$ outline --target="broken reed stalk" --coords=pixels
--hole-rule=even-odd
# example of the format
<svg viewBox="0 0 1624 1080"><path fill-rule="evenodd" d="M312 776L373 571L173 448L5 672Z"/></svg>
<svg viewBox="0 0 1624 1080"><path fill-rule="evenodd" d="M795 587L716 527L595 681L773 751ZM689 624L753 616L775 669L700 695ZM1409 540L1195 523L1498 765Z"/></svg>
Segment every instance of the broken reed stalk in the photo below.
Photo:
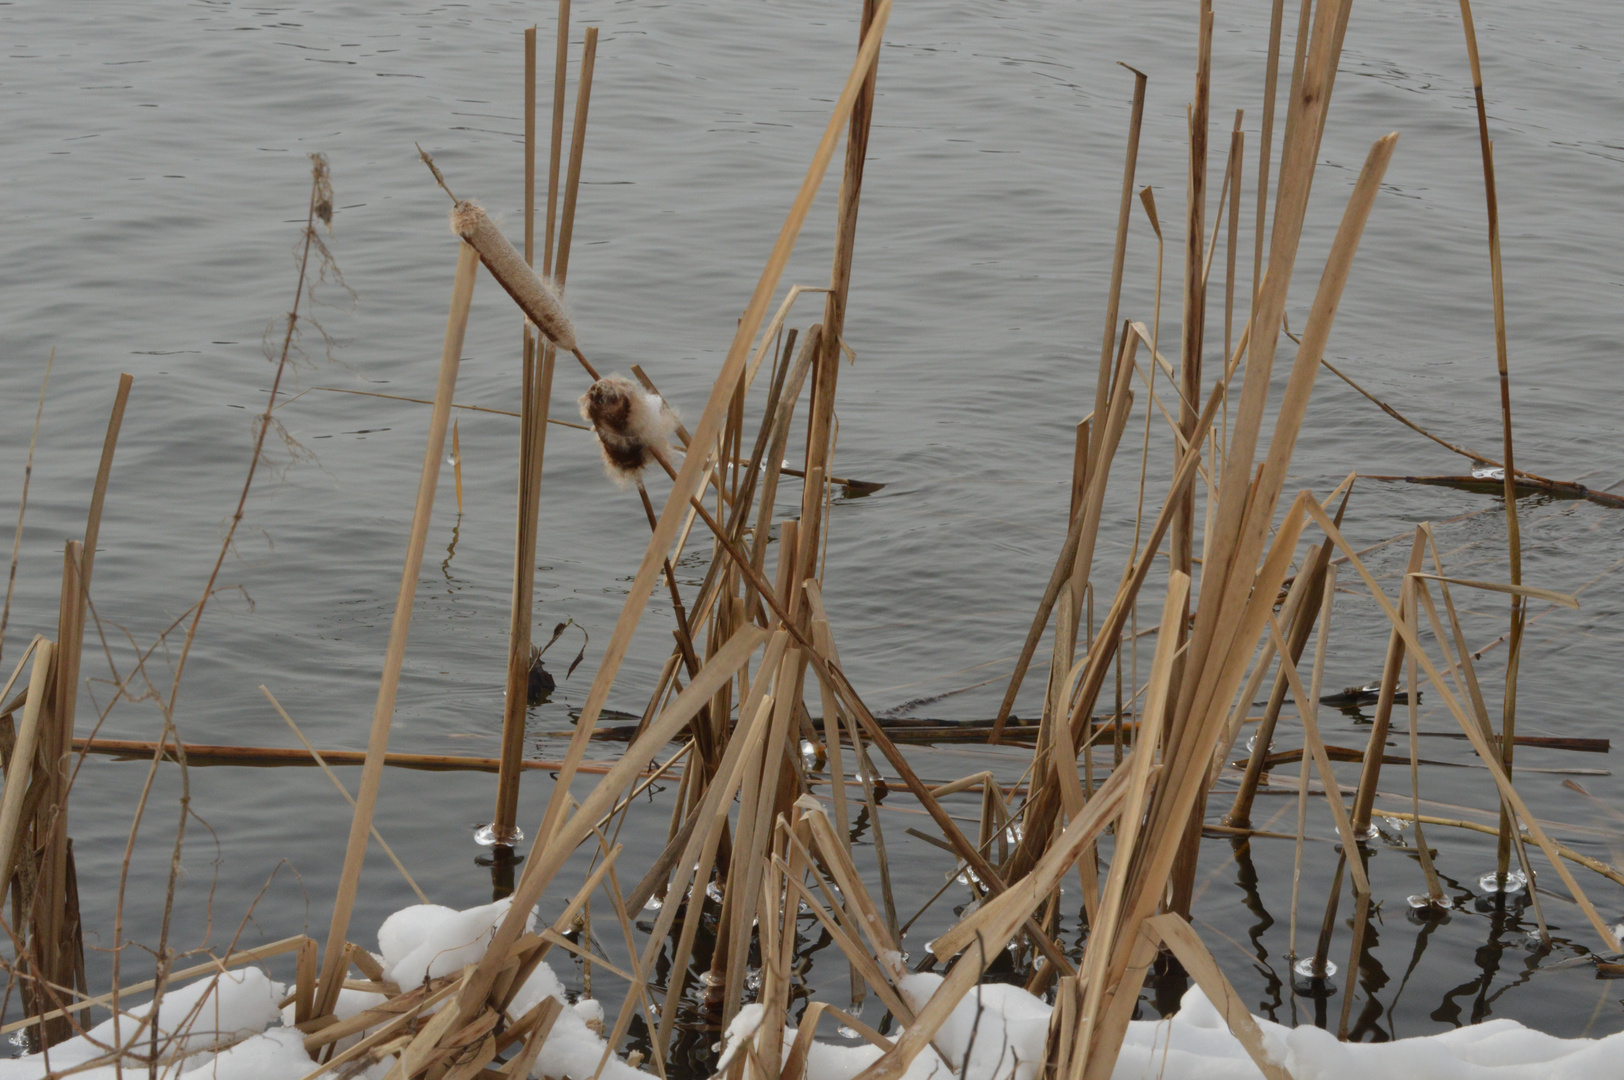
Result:
<svg viewBox="0 0 1624 1080"><path fill-rule="evenodd" d="M1459 0L1474 91L1484 177L1497 369L1501 408L1504 491L1510 583L1521 585L1522 563L1516 487L1500 230L1492 142L1489 137L1481 66L1469 0ZM1508 778L1512 774L1517 684L1525 610L1521 596L1512 594L1500 743L1502 760ZM1501 831L1497 847L1497 874L1503 883L1508 869L1513 825L1508 810L1502 809Z"/></svg>
<svg viewBox="0 0 1624 1080"><path fill-rule="evenodd" d="M1141 133L1148 75L1122 63L1134 76L1134 86L1112 267L1111 282L1103 331L1093 415L1097 417L1104 417L1111 385L1113 350L1119 316L1121 288L1125 265L1127 236L1136 171L1138 146ZM1088 460L1098 461L1098 447L1090 444Z"/></svg>
<svg viewBox="0 0 1624 1080"><path fill-rule="evenodd" d="M877 84L878 57L868 68L850 110L844 164L837 211L834 253L818 351L814 367L809 410L805 472L827 475L831 466L834 408L840 363L843 330L852 269L863 176ZM791 579L794 584L816 575L816 551L824 531L822 482L807 485L800 528L804 549L799 567ZM876 16L876 0L862 0L858 45L863 44ZM789 606L793 615L800 607L800 588L792 588Z"/></svg>
<svg viewBox="0 0 1624 1080"><path fill-rule="evenodd" d="M51 665L55 649L54 643L38 636L31 646L33 658L23 715L17 730L16 741L7 761L7 782L0 800L0 869L5 875L1 880L9 883L14 864L20 852L23 803L27 785L25 778L32 769L39 737L41 714L49 688Z"/></svg>
<svg viewBox="0 0 1624 1080"><path fill-rule="evenodd" d="M570 0L558 0L552 119L542 273L544 277L550 277L552 273L557 205L563 136L569 34Z"/></svg>
<svg viewBox="0 0 1624 1080"><path fill-rule="evenodd" d="M1210 0L1201 0L1197 17L1198 41L1194 101L1189 114L1189 147L1181 349L1178 387L1180 394L1179 429L1186 446L1191 444L1201 392L1201 373L1207 305L1207 267L1205 238L1212 46L1214 15ZM1176 505L1170 540L1170 568L1188 576L1193 574L1195 486L1188 487ZM1182 841L1181 861L1191 866L1188 873L1176 873L1169 903L1171 911L1188 916L1192 898L1194 862L1198 856L1205 799L1200 798ZM1189 611L1186 606L1175 626L1180 647L1189 639ZM1175 661L1173 682L1179 684L1184 673L1183 653ZM1208 530L1214 524L1209 497ZM1218 214L1223 211L1221 191ZM1213 242L1216 247L1216 223Z"/></svg>
<svg viewBox="0 0 1624 1080"><path fill-rule="evenodd" d="M88 511L84 543L70 540L66 545L50 703L40 724L38 742L42 766L40 800L31 828L30 858L36 860L35 887L27 903L28 919L27 950L37 983L23 987L33 1013L55 1003L51 994L41 995L37 987L48 985L84 988L84 961L76 874L68 828L68 806L74 769L71 752L90 575L116 445L133 378L121 375L107 429ZM73 1035L73 1026L65 1019L41 1024L40 1039L46 1046Z"/></svg>
<svg viewBox="0 0 1624 1080"><path fill-rule="evenodd" d="M476 274L480 255L470 243L460 243L433 413L431 417L417 498L359 790L331 921L313 1016L331 1014L341 986L347 930L355 899L378 796L405 649L434 500Z"/></svg>
<svg viewBox="0 0 1624 1080"><path fill-rule="evenodd" d="M1187 446L1194 430L1201 393L1201 371L1206 309L1206 295L1204 267L1207 168L1213 21L1212 0L1201 0L1198 15L1198 42L1194 100L1189 120L1189 146L1185 244L1184 288L1179 383L1180 396L1179 428ZM1170 568L1189 577L1193 569L1194 486L1184 492L1176 508L1170 542ZM1187 633L1188 610L1177 621L1177 639L1182 646ZM1181 660L1175 660L1173 680L1178 683L1183 666ZM1175 910L1184 911L1189 899L1175 898Z"/></svg>
<svg viewBox="0 0 1624 1080"><path fill-rule="evenodd" d="M185 743L177 744L171 741L133 740L75 737L72 749L79 752L120 757L160 758L164 760L178 760L183 754L192 765L214 763L253 767L307 766L315 764L304 751L286 747ZM390 752L383 757L385 766L427 771L467 771L498 772L501 762L499 758L462 755L403 753ZM366 751L328 749L321 753L328 764L342 766L363 766L366 762ZM555 771L562 765L559 760L526 758L519 765L526 771ZM584 762L578 771L597 774L607 773L609 767L601 763Z"/></svg>
<svg viewBox="0 0 1624 1080"><path fill-rule="evenodd" d="M535 181L537 45L537 28L533 25L524 30L524 83L523 96L524 136L523 140L524 152L523 172L524 178L524 256L527 264L534 265Z"/></svg>
<svg viewBox="0 0 1624 1080"><path fill-rule="evenodd" d="M559 292L563 291L567 275L582 163L599 28L590 26L586 30L580 71L578 79L576 108L571 131L570 155L564 193L557 248L552 276L558 284ZM595 381L599 376L578 352L578 358ZM560 342L560 347L573 348Z"/></svg>

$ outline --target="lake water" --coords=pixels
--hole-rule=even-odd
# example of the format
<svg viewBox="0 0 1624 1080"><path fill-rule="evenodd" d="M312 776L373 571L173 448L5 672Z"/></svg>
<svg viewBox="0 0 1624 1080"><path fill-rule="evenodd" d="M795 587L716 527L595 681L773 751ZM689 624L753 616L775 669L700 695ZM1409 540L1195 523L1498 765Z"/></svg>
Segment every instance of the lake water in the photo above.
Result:
<svg viewBox="0 0 1624 1080"><path fill-rule="evenodd" d="M433 153L453 187L522 232L522 28L540 23L543 115L551 88L551 5L220 3L2 4L0 242L0 526L10 535L45 357L54 351L4 659L54 624L63 538L79 535L118 372L136 377L107 501L92 595L107 642L86 648L80 731L109 700L108 655L119 672L199 596L240 489L272 370L261 338L290 303L312 151L329 156L338 207L330 244L350 292L323 285L293 391L278 413L294 446L273 445L185 673L175 721L187 742L296 746L257 687L268 685L319 747L363 748L410 518L428 410L314 387L431 397L457 247L414 141ZM906 711L953 721L991 716L1064 534L1073 426L1092 405L1132 84L1119 59L1150 74L1138 183L1152 185L1171 238L1183 207L1196 4L899 3L883 49L846 334L857 359L841 372L837 472L887 485L833 507L825 593L848 674L876 712L992 680ZM858 5L579 2L572 37L601 26L568 294L586 351L606 371L641 363L677 406L696 417L853 56ZM1458 6L1446 0L1360 0L1352 14L1288 317L1300 329L1347 191L1372 140L1402 132L1329 344L1330 360L1438 435L1498 455L1499 419L1479 146ZM1518 465L1603 489L1624 479L1618 431L1623 155L1617 132L1624 22L1610 9L1569 1L1532 7L1485 2L1476 13L1499 181ZM1565 1036L1624 1030L1623 994L1586 965L1556 966L1597 945L1576 906L1545 895L1556 950L1532 950L1533 913L1463 910L1425 931L1402 914L1421 877L1411 856L1381 849L1370 864L1380 915L1353 1008L1356 1037L1377 1040L1504 1016ZM501 719L516 471L516 420L463 413L464 514L443 472L390 748L494 756ZM247 942L326 928L350 811L317 770L192 769L192 813L172 944L184 948ZM1526 582L1582 595L1580 612L1534 609L1522 666L1519 732L1608 737L1617 724L1624 514L1588 503L1521 500ZM588 435L552 427L542 489L535 625L574 620L591 636L582 668L531 716L531 755L559 756L648 537L636 496L609 485ZM1196 924L1253 1011L1303 1023L1343 1008L1284 990L1292 844L1256 841L1257 893L1223 841L1205 847ZM493 776L389 772L376 823L434 901L462 907L490 898L470 829L490 816ZM1289 482L1324 494L1346 475L1462 473L1465 462L1399 426L1329 375L1319 382ZM1347 510L1349 536L1370 545L1434 520L1452 573L1504 581L1504 520L1498 500L1441 488L1361 481ZM144 767L93 757L81 772L71 811L93 987L106 984L119 870ZM1247 295L1268 5L1245 0L1217 13L1212 104L1214 190L1237 108L1247 135L1239 296ZM520 321L505 294L481 277L457 400L516 408ZM130 938L154 946L178 807L177 771L162 769L134 852L125 914ZM1519 771L1518 789L1573 848L1616 863L1624 829L1551 772ZM1376 606L1346 574L1324 680L1333 688L1376 679L1387 634ZM948 865L899 812L883 817L904 917L935 892ZM657 593L609 705L640 713L669 649L669 605ZM1095 565L1114 576L1133 536L1133 453L1122 456ZM1136 205L1122 313L1149 322L1154 311L1155 238ZM1493 860L1493 837L1434 828L1441 872L1468 893ZM826 281L837 180L826 184L784 282ZM1425 769L1431 813L1494 808L1482 769ZM359 941L412 894L374 850L351 932ZM943 780L990 766L1015 776L1025 752L922 748L917 771ZM1576 778L1607 806L1624 807L1610 757L1526 750L1519 766L1606 770ZM1302 935L1317 929L1335 855L1314 842L1306 861ZM160 713L141 700L112 709L103 736L155 739ZM1460 596L1474 644L1504 631L1505 603ZM1181 252L1167 252L1162 351L1176 354ZM958 885L909 934L915 956L969 897ZM570 419L586 380L560 363L552 415ZM847 968L812 958L812 988L840 1002ZM1579 870L1604 916L1624 916L1619 888ZM1294 799L1265 797L1259 827L1292 831ZM529 773L519 816L534 828L551 780ZM1363 746L1356 717L1323 715L1327 742ZM1426 739L1425 757L1469 764L1464 741ZM1393 544L1372 557L1393 591L1407 548ZM1496 711L1503 645L1479 668ZM1222 338L1221 289L1214 285L1208 364ZM167 692L177 640L147 670ZM1152 438L1153 481L1172 455L1163 427ZM633 831L627 864L640 868L657 847ZM695 544L679 575L696 583L709 547ZM1330 954L1347 966L1347 898ZM1453 730L1448 713L1423 703L1423 728ZM558 674L581 643L573 628L559 644ZM794 514L800 487L785 483L778 516ZM790 317L802 329L822 313L814 299ZM663 828L670 793L643 809ZM1041 676L1016 709L1036 714ZM1330 835L1322 804L1308 831Z"/></svg>

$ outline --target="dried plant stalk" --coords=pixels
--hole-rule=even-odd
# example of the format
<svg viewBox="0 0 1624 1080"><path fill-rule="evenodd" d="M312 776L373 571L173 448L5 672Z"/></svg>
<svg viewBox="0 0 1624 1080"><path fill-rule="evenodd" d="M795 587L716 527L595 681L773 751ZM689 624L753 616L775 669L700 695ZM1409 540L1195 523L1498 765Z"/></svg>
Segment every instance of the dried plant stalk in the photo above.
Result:
<svg viewBox="0 0 1624 1080"><path fill-rule="evenodd" d="M326 1016L332 1011L338 995L343 951L380 787L398 686L438 479L478 262L478 252L471 244L460 244L433 412L431 417L416 504L359 790L324 956L315 1016Z"/></svg>

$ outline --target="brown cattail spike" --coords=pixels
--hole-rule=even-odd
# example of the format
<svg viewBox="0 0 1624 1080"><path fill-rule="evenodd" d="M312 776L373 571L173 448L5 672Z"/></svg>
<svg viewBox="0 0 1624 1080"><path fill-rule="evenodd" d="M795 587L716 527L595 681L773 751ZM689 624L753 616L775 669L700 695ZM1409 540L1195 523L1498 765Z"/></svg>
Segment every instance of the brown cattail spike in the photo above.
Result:
<svg viewBox="0 0 1624 1080"><path fill-rule="evenodd" d="M506 238L479 205L469 200L456 202L450 213L450 229L474 248L491 274L545 336L561 349L572 352L577 351L575 331L554 288L528 265L521 254Z"/></svg>
<svg viewBox="0 0 1624 1080"><path fill-rule="evenodd" d="M631 380L619 375L612 375L596 381L579 400L581 416L590 422L598 436L607 471L617 482L624 483L634 478L657 454L667 452L677 418L660 399L648 393Z"/></svg>

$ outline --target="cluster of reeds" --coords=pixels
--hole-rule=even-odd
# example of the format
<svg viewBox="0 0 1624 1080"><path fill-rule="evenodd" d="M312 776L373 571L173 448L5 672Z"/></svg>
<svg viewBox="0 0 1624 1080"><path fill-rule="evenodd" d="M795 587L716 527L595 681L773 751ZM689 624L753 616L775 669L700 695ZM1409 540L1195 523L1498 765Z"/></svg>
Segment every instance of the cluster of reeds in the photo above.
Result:
<svg viewBox="0 0 1624 1080"><path fill-rule="evenodd" d="M690 430L678 421L648 375L599 377L562 308L596 37L588 29L561 217L557 218L569 1L562 0L542 270L534 270L535 35L526 35L526 218L522 254L473 202L456 201L451 218L460 249L416 508L341 880L324 948L305 938L276 944L298 952L294 1009L317 1075L394 1059L390 1077L450 1080L527 1075L559 1011L551 998L520 1017L507 1011L517 988L554 947L592 956L565 934L596 892L606 896L632 959L622 1006L607 1033L606 1061L640 1017L655 1071L666 1075L680 1003L694 993L720 1030L748 1003L762 1010L726 1066L730 1076L801 1080L821 1017L836 1017L882 1051L859 1080L901 1077L1009 944L1029 960L1026 988L1053 1001L1043 1072L1090 1080L1109 1077L1149 965L1167 951L1204 990L1267 1077L1287 1075L1264 1051L1257 1027L1187 921L1203 834L1248 836L1252 801L1269 770L1296 761L1300 852L1312 765L1338 833L1355 899L1355 955L1372 902L1364 845L1383 763L1408 764L1414 802L1379 813L1413 821L1424 879L1418 908L1444 902L1421 825L1416 714L1422 682L1456 719L1493 779L1502 817L1497 881L1509 889L1514 860L1534 879L1525 837L1539 847L1610 951L1619 946L1565 863L1623 876L1552 841L1510 783L1523 601L1572 599L1521 584L1508 395L1502 452L1511 552L1509 584L1450 578L1426 527L1417 530L1398 597L1388 596L1340 530L1352 477L1332 493L1286 492L1288 469L1354 258L1398 136L1376 139L1350 191L1279 400L1269 402L1285 310L1350 11L1350 0L1305 1L1297 29L1273 195L1274 131L1284 9L1276 0L1268 43L1250 305L1235 305L1244 145L1237 116L1211 230L1206 222L1213 8L1201 3L1184 242L1182 324L1177 365L1159 353L1160 310L1146 323L1120 312L1147 76L1137 73L1094 407L1077 427L1069 527L989 739L1032 744L1030 771L1010 793L986 773L927 784L845 675L821 587L831 492L839 361L880 48L891 0L864 0L857 58L701 412ZM351 936L350 922L385 766L394 702L451 410L470 298L482 263L525 315L514 590L503 745L491 841L508 860L524 837L515 816L523 750L538 501L556 349L572 351L588 374L581 409L612 471L637 485L652 533L562 759L505 917L478 963L418 987L393 986ZM978 901L921 956L945 976L926 1000L901 992L907 970L875 793L883 768L926 815ZM1374 722L1350 805L1316 722L1337 579L1355 573L1392 624ZM70 546L59 647L38 639L20 728L1 733L7 760L60 762L71 730L73 673L97 509L82 553ZM584 760L652 591L664 584L673 603L676 642L624 753L613 765ZM872 994L906 1033L893 1040L824 1001L793 1014L793 948L806 910L850 962L853 1002ZM1449 586L1506 593L1513 604L1501 725L1492 723ZM1137 388L1146 414L1133 549L1124 566L1097 565L1095 550L1113 465L1134 413ZM843 135L845 151L829 285L791 288L769 319L788 259ZM615 838L654 762L677 788L660 853L629 879ZM40 795L8 780L0 813L0 862L11 875L24 817L39 836L64 837L48 777ZM1499 374L1509 396L1492 161L1468 10L1462 0L1484 141ZM550 928L532 933L525 921L582 846L596 851L592 870ZM1228 214L1222 363L1204 371L1209 283L1224 213ZM1149 432L1159 412L1179 447L1163 503L1145 520ZM1015 698L1046 634L1053 649L1039 721L1010 723ZM1057 940L1060 882L1075 873L1081 886L1089 936L1080 954ZM683 596L671 562L690 542L711 547L704 582ZM69 985L61 937L45 927L35 986ZM1318 943L1300 956L1307 979L1322 978L1343 874L1339 867ZM850 835L860 808L872 829L880 896L872 896ZM345 985L385 992L388 1003L341 1022L331 1014ZM983 812L973 840L942 805L947 796L980 788ZM1161 597L1149 669L1138 672L1139 606ZM1289 700L1304 744L1296 756L1269 753ZM785 325L798 298L823 297L823 317L801 334ZM57 881L60 848L32 841L43 862L13 880ZM781 477L803 478L799 514L775 522ZM1394 707L1409 704L1408 756L1386 754ZM1225 768L1244 728L1258 722L1239 780ZM794 471L782 459L796 424L804 424L806 461ZM827 789L809 774L803 743L827 760ZM578 802L571 781L591 771L602 779ZM1162 227L1147 187L1140 197L1161 245ZM1261 720L1249 714L1265 679L1271 688ZM653 464L668 475L652 495L643 473ZM1221 783L1224 825L1208 821ZM186 753L166 740L152 758ZM1134 674L1123 696L1124 651Z"/></svg>

